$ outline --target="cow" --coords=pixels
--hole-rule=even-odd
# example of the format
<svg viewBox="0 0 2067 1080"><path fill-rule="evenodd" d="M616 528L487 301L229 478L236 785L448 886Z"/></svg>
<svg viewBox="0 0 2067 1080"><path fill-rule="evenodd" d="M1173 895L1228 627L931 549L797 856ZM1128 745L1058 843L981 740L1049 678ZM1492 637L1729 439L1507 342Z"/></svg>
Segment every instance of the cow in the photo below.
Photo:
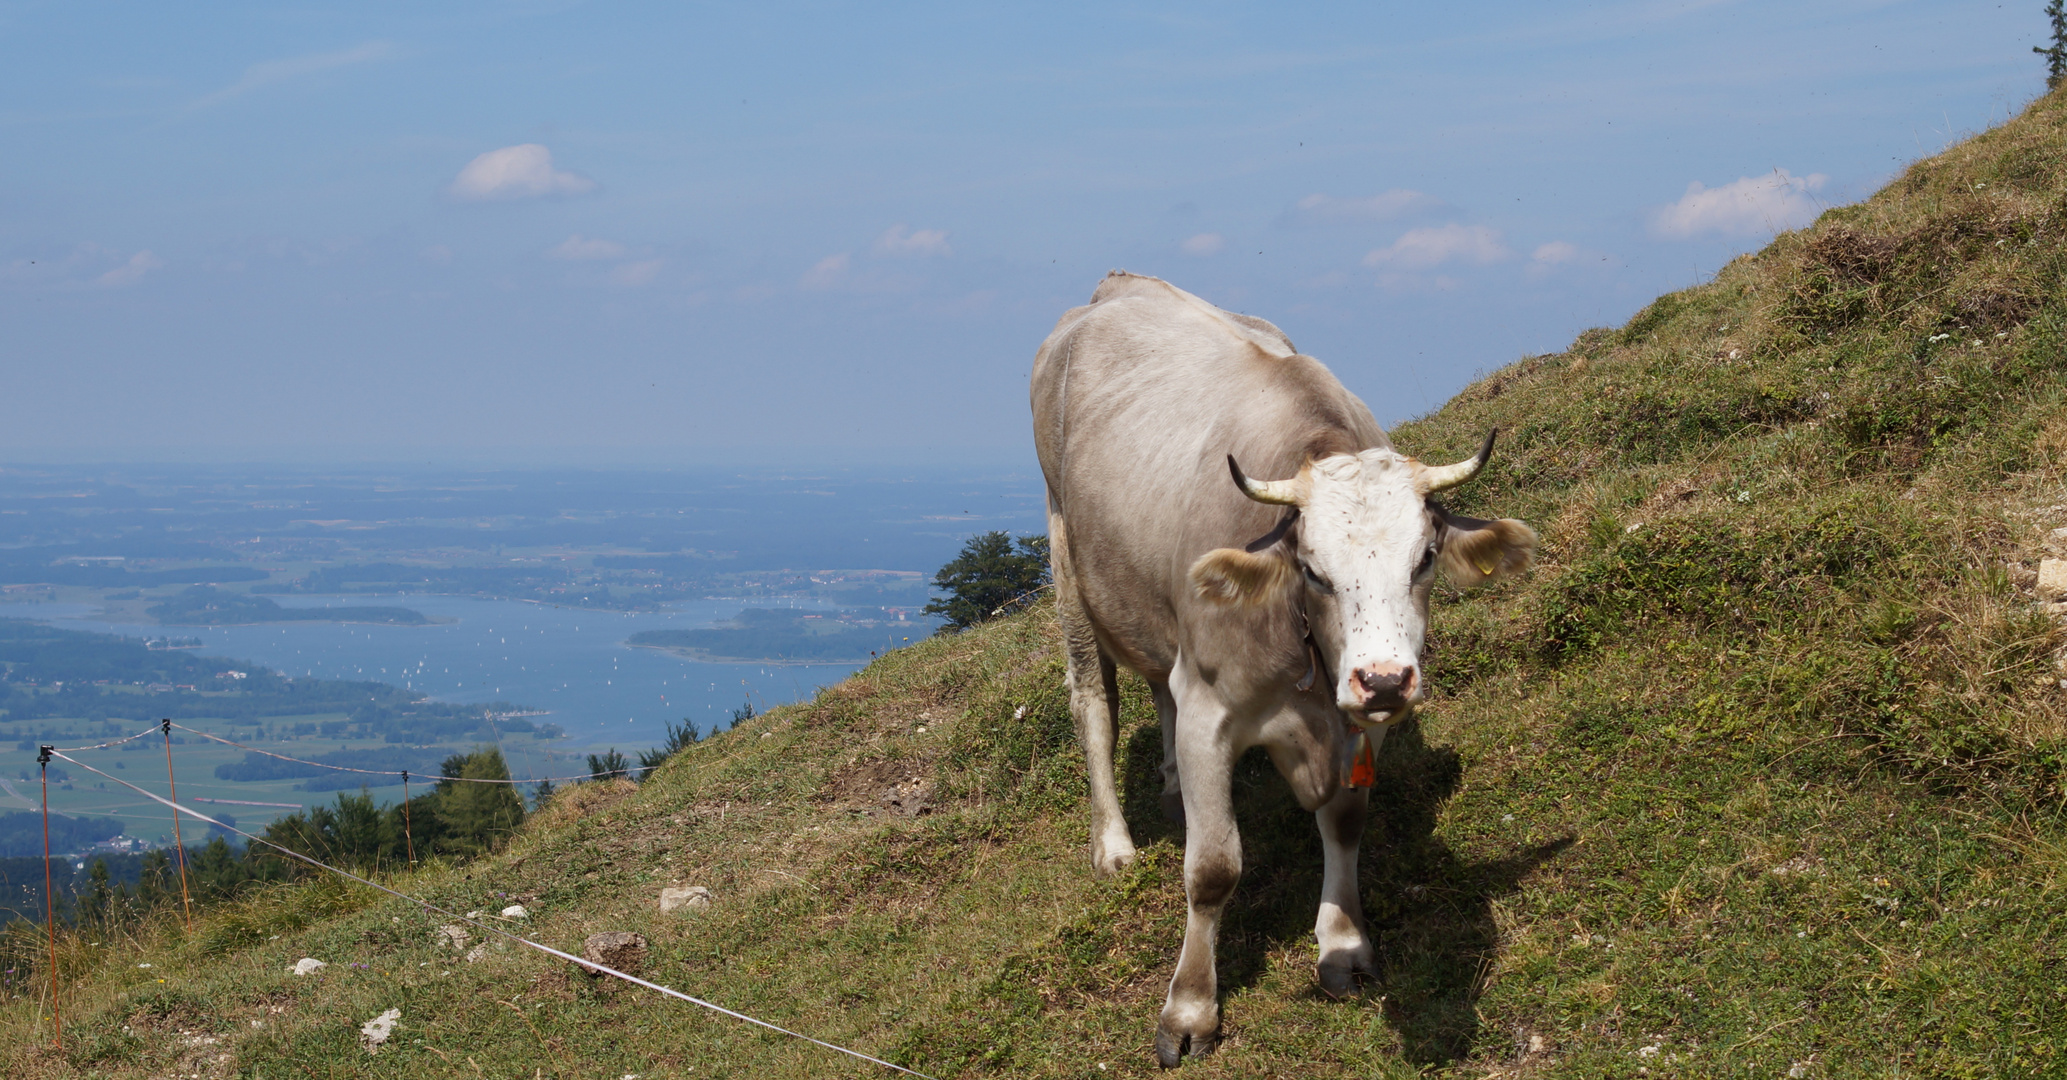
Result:
<svg viewBox="0 0 2067 1080"><path fill-rule="evenodd" d="M1089 767L1092 865L1104 875L1125 869L1137 854L1117 797L1114 769L1119 664L1146 680L1162 725L1162 807L1185 827L1186 934L1157 1027L1155 1053L1164 1068L1215 1048L1219 1027L1215 949L1219 918L1242 873L1242 852L1232 805L1231 771L1247 749L1262 745L1302 807L1315 814L1325 853L1317 926L1319 987L1333 998L1353 994L1375 965L1356 880L1368 798L1370 750L1428 694L1421 662L1431 583L1439 565L1453 582L1479 585L1526 569L1538 538L1522 521L1473 519L1450 513L1432 496L1477 476L1492 452L1491 434L1470 460L1436 467L1397 453L1365 404L1268 321L1222 310L1161 280L1115 270L1100 283L1088 305L1068 310L1038 350L1030 382L1034 435L1046 486L1051 559L1071 712Z"/></svg>

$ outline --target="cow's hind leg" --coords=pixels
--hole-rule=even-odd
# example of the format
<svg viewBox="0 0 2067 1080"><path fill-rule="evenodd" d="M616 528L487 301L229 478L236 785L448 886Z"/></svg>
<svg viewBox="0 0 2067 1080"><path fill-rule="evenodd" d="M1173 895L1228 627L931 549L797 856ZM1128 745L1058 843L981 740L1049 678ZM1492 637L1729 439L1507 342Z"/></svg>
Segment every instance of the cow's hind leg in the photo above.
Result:
<svg viewBox="0 0 2067 1080"><path fill-rule="evenodd" d="M1231 804L1231 776L1234 752L1227 735L1226 711L1181 660L1171 683L1179 707L1177 745L1187 826L1184 867L1188 917L1183 945L1158 1024L1156 1047L1158 1062L1165 1068L1176 1067L1184 1056L1209 1054L1218 1043L1220 1013L1217 997L1217 930L1224 908L1239 882L1242 869L1241 844Z"/></svg>
<svg viewBox="0 0 2067 1080"><path fill-rule="evenodd" d="M1168 819L1182 827L1185 820L1180 781L1181 775L1176 755L1176 725L1177 708L1167 680L1150 679L1149 684L1160 723L1163 757L1160 771L1162 786L1160 799L1163 812Z"/></svg>
<svg viewBox="0 0 2067 1080"><path fill-rule="evenodd" d="M1324 881L1315 932L1319 947L1318 982L1323 992L1336 999L1357 993L1359 978L1374 973L1374 953L1366 931L1358 885L1358 862L1367 813L1369 788L1341 787L1315 811L1324 850Z"/></svg>
<svg viewBox="0 0 2067 1080"><path fill-rule="evenodd" d="M1090 794L1093 867L1101 874L1114 874L1134 862L1137 853L1117 798L1114 757L1119 699L1115 664L1099 646L1089 620L1072 593L1058 588L1058 607L1065 648L1071 714L1086 757Z"/></svg>

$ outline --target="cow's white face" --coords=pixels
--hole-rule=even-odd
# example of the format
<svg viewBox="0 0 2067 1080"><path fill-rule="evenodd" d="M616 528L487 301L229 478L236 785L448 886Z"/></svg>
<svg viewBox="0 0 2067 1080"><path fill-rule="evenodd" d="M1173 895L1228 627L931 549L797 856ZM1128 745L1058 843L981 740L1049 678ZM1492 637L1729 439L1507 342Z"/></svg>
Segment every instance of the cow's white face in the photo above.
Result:
<svg viewBox="0 0 2067 1080"><path fill-rule="evenodd" d="M1261 550L1216 549L1197 559L1190 572L1195 590L1207 600L1231 605L1297 601L1333 678L1335 703L1355 721L1379 724L1399 717L1425 698L1428 688L1419 665L1428 619L1428 595L1438 565L1455 583L1479 584L1523 570L1530 561L1538 538L1524 523L1510 519L1486 521L1455 516L1430 500L1432 493L1468 480L1486 463L1491 438L1476 458L1451 466L1431 467L1384 447L1314 460L1294 479L1261 483L1247 479L1231 461L1236 482L1252 499L1299 508L1296 531L1283 529L1251 546Z"/></svg>
<svg viewBox="0 0 2067 1080"><path fill-rule="evenodd" d="M1334 456L1313 463L1293 555L1299 570L1309 625L1334 677L1337 706L1379 722L1410 709L1427 695L1418 665L1427 625L1428 596L1435 569L1440 530L1423 494L1415 488L1416 463L1387 448Z"/></svg>

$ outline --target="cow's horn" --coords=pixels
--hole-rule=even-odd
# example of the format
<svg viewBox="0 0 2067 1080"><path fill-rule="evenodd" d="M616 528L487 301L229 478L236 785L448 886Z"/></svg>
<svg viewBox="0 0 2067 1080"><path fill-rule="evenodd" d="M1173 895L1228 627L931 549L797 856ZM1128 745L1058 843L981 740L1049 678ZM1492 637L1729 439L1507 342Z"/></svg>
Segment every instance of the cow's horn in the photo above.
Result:
<svg viewBox="0 0 2067 1080"><path fill-rule="evenodd" d="M1478 474L1489 460L1497 433L1497 427L1489 431L1476 455L1462 462L1445 466L1423 466L1419 473L1416 485L1423 495L1433 494L1468 482Z"/></svg>
<svg viewBox="0 0 2067 1080"><path fill-rule="evenodd" d="M1303 486L1298 478L1278 481L1258 481L1247 477L1230 453L1227 458L1229 468L1235 483L1249 498L1262 503L1300 507L1304 500Z"/></svg>

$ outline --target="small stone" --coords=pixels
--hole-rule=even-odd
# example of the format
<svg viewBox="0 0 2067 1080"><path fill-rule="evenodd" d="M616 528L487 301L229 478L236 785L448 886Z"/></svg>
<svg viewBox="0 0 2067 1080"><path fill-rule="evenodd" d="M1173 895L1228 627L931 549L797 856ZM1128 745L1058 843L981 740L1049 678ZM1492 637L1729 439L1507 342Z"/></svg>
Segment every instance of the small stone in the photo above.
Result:
<svg viewBox="0 0 2067 1080"><path fill-rule="evenodd" d="M433 931L432 938L434 944L446 946L455 951L464 951L472 941L472 937L466 927L457 923L451 923L439 927Z"/></svg>
<svg viewBox="0 0 2067 1080"><path fill-rule="evenodd" d="M685 913L705 909L712 905L714 898L709 889L703 886L666 887L660 892L659 903L660 911L665 914L681 911Z"/></svg>
<svg viewBox="0 0 2067 1080"><path fill-rule="evenodd" d="M606 966L627 974L637 974L642 965L647 946L647 940L640 934L620 931L599 933L588 936L584 943L583 956L589 963L582 965L583 970L593 977L603 974L594 965Z"/></svg>
<svg viewBox="0 0 2067 1080"><path fill-rule="evenodd" d="M525 907L520 904L513 904L501 910L500 917L507 919L524 919L528 918L529 913Z"/></svg>
<svg viewBox="0 0 2067 1080"><path fill-rule="evenodd" d="M2038 595L2042 598L2054 600L2067 598L2067 560L2059 559L2043 559L2039 565L2036 588Z"/></svg>
<svg viewBox="0 0 2067 1080"><path fill-rule="evenodd" d="M931 783L915 777L890 788L883 789L878 796L879 805L890 812L908 816L917 816L931 812L934 808L932 801L935 791Z"/></svg>
<svg viewBox="0 0 2067 1080"><path fill-rule="evenodd" d="M313 958L302 958L291 969L292 973L298 976L304 976L312 974L327 966L326 962Z"/></svg>
<svg viewBox="0 0 2067 1080"><path fill-rule="evenodd" d="M391 1036L401 1014L400 1008L391 1008L361 1025L362 1043L369 1053L376 1053L379 1049Z"/></svg>
<svg viewBox="0 0 2067 1080"><path fill-rule="evenodd" d="M490 944L484 941L467 952L464 958L467 963L476 963L485 958L490 950Z"/></svg>

